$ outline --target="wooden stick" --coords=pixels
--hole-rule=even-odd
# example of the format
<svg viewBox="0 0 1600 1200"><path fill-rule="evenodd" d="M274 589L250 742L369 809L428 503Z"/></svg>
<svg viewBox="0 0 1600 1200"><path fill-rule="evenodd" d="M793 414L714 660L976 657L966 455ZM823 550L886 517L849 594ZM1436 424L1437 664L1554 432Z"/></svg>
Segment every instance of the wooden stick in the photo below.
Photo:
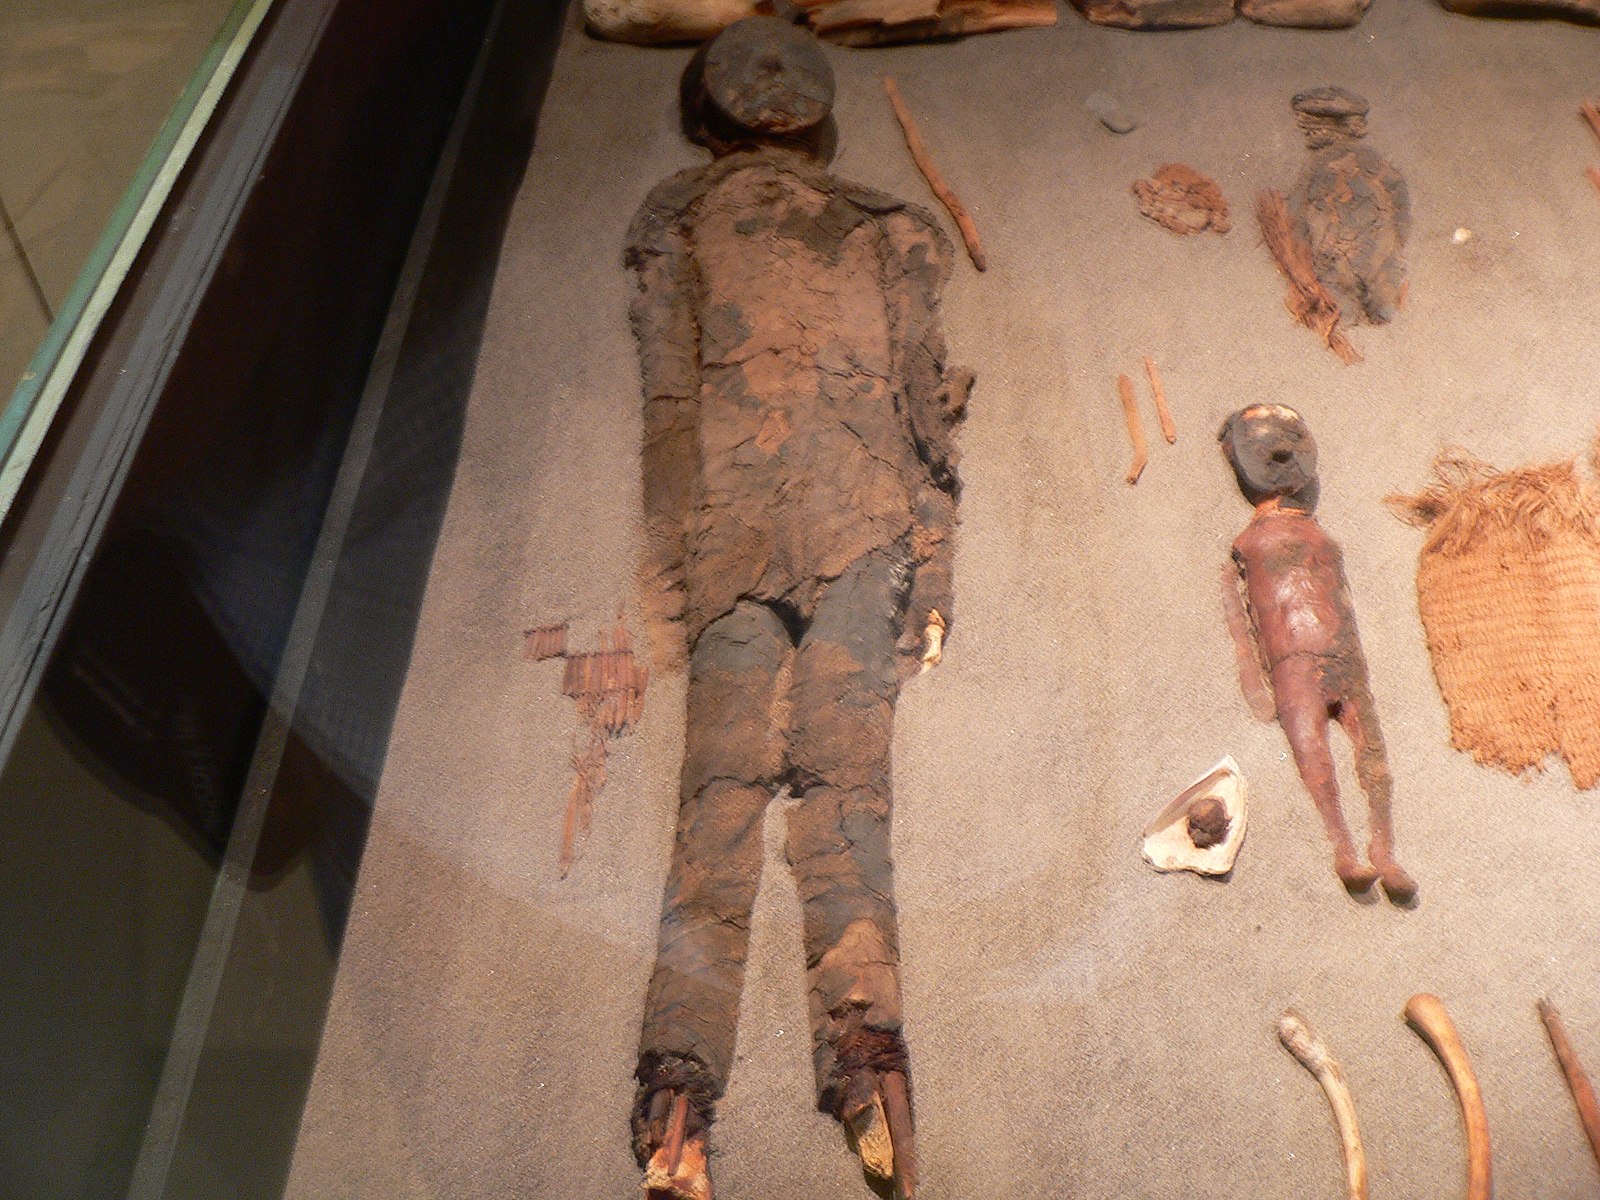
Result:
<svg viewBox="0 0 1600 1200"><path fill-rule="evenodd" d="M1546 998L1537 1001L1537 1009L1544 1023L1555 1053L1574 1099L1585 1132L1596 1160L1600 1164L1600 1103L1568 1037L1558 1011Z"/></svg>
<svg viewBox="0 0 1600 1200"><path fill-rule="evenodd" d="M1176 444L1177 433L1174 421L1167 403L1161 378L1153 359L1146 355L1143 360L1152 390L1160 424L1164 438L1168 444Z"/></svg>
<svg viewBox="0 0 1600 1200"><path fill-rule="evenodd" d="M1466 1052L1458 1033L1441 1000L1432 994L1417 994L1408 1001L1403 1011L1404 1017L1428 1043L1443 1063L1457 1092L1466 1130L1468 1167L1467 1200L1492 1200L1491 1150L1486 1115L1481 1093Z"/></svg>
<svg viewBox="0 0 1600 1200"><path fill-rule="evenodd" d="M670 1176L676 1173L680 1164L687 1127L688 1101L687 1093L674 1092L666 1137L661 1148L664 1154L666 1173Z"/></svg>
<svg viewBox="0 0 1600 1200"><path fill-rule="evenodd" d="M927 181L932 191L948 211L958 227L974 267L980 272L986 270L987 261L976 226L968 210L944 180L928 153L914 119L909 111L893 77L885 76L883 80L884 88L903 133L909 151L916 165Z"/></svg>
<svg viewBox="0 0 1600 1200"><path fill-rule="evenodd" d="M1136 484L1148 460L1148 447L1136 403L1132 382L1126 375L1118 375L1118 386L1134 456L1125 478L1129 485Z"/></svg>
<svg viewBox="0 0 1600 1200"><path fill-rule="evenodd" d="M897 1200L914 1200L918 1168L908 1089L905 1075L899 1071L886 1071L880 1077L883 1105L893 1151L894 1175L894 1193Z"/></svg>
<svg viewBox="0 0 1600 1200"><path fill-rule="evenodd" d="M1324 1091L1334 1115L1345 1159L1349 1200L1368 1200L1367 1169L1363 1146L1353 1107L1353 1100L1339 1064L1332 1056L1325 1043L1295 1010L1286 1010L1279 1022L1278 1033L1281 1042L1314 1076Z"/></svg>

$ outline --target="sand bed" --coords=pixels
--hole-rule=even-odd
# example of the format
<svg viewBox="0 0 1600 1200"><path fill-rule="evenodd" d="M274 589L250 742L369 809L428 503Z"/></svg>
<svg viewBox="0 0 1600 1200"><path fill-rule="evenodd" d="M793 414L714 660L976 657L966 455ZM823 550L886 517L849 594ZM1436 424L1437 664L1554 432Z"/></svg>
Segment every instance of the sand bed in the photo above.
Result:
<svg viewBox="0 0 1600 1200"><path fill-rule="evenodd" d="M1575 108L1600 87L1600 30L1455 18L1422 1L1380 0L1358 28L1321 34L1250 26L1154 35L1093 28L1068 10L1057 28L885 51L829 51L839 78L837 173L927 204L877 80L895 73L945 173L973 209L991 253L987 275L960 263L943 308L952 358L979 375L965 431L957 619L943 666L904 690L897 727L895 840L907 1010L926 1198L1340 1197L1336 1136L1321 1093L1273 1036L1283 1007L1299 1006L1343 1058L1368 1143L1375 1197L1461 1195L1464 1139L1444 1071L1398 1014L1414 991L1444 996L1477 1065L1487 1101L1501 1200L1593 1196L1598 1177L1532 1005L1549 993L1590 1062L1600 1068L1600 799L1574 793L1563 766L1526 782L1482 769L1451 749L1417 614L1413 575L1420 536L1382 507L1383 494L1421 484L1433 451L1454 442L1502 465L1581 452L1597 429L1600 200L1581 169L1600 155ZM701 157L676 130L675 87L688 52L600 44L582 36L573 14L503 258L459 468L401 705L289 1193L300 1198L628 1197L639 1185L627 1142L632 1067L674 817L684 680L654 677L639 730L616 745L585 855L565 881L555 865L577 710L560 693L560 665L521 659L523 629L567 619L579 649L634 600L641 404L620 251L627 222L652 183ZM1323 524L1342 541L1395 773L1398 848L1423 890L1415 912L1346 897L1278 728L1252 722L1238 694L1215 579L1248 512L1213 441L1222 416L1257 398L1300 407L1323 447ZM1366 362L1347 368L1292 320L1248 212L1257 189L1291 184L1304 158L1288 97L1322 82L1348 85L1373 101L1371 141L1408 175L1415 209L1409 303L1392 327L1351 331ZM782 811L773 806L742 1013L738 1061L716 1132L715 1177L722 1200L870 1195L833 1122L813 1110L797 904L782 859ZM1155 875L1138 858L1139 833L1151 812L1225 752L1236 756L1252 787L1251 829L1231 881ZM1138 216L1128 183L1175 159L1213 175L1235 208L1234 232L1178 239ZM1158 360L1181 434L1175 447L1157 442L1137 488L1122 483L1128 452L1114 381ZM1117 138L1083 108L1093 90L1115 94L1143 123Z"/></svg>

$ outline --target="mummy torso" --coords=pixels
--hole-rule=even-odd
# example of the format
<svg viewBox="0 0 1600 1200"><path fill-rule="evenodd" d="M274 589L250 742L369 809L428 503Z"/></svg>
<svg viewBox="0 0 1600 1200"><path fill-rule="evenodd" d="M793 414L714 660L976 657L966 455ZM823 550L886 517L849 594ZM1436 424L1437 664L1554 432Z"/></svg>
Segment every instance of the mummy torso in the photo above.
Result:
<svg viewBox="0 0 1600 1200"><path fill-rule="evenodd" d="M1294 655L1336 657L1348 652L1356 631L1339 547L1312 516L1289 508L1260 512L1234 543L1233 554L1243 574L1246 596L1259 648L1269 668Z"/></svg>
<svg viewBox="0 0 1600 1200"><path fill-rule="evenodd" d="M765 598L785 596L810 581L835 577L861 555L903 540L913 526L914 497L922 470L896 377L896 354L884 286L885 234L874 214L785 170L781 163L758 159L717 179L685 214L685 229L696 273L695 317L699 332L699 427L702 497L688 530L691 576L718 590Z"/></svg>
<svg viewBox="0 0 1600 1200"><path fill-rule="evenodd" d="M1400 175L1373 147L1348 139L1316 151L1301 183L1300 229L1312 250L1317 274L1345 306L1348 319L1381 322L1391 319L1403 296L1405 276L1402 251L1409 224L1409 199Z"/></svg>

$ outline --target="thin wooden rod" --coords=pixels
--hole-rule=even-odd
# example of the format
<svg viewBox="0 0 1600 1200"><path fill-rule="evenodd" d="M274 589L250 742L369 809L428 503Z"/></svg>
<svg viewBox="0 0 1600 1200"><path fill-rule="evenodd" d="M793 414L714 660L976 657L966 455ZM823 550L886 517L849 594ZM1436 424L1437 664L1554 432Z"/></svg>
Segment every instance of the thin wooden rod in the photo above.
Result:
<svg viewBox="0 0 1600 1200"><path fill-rule="evenodd" d="M1148 460L1148 446L1138 411L1132 381L1125 375L1118 375L1118 387L1134 456L1125 478L1129 485L1136 484Z"/></svg>
<svg viewBox="0 0 1600 1200"><path fill-rule="evenodd" d="M949 212L960 232L974 266L979 271L986 271L987 261L977 228L969 212L956 194L945 181L929 155L918 128L893 78L886 75L883 80L884 88L903 133L910 154L935 195Z"/></svg>
<svg viewBox="0 0 1600 1200"><path fill-rule="evenodd" d="M1145 356L1143 360L1152 390L1159 421L1165 441L1169 444L1174 444L1177 439L1176 427L1167 402L1161 377L1154 361L1150 356Z"/></svg>

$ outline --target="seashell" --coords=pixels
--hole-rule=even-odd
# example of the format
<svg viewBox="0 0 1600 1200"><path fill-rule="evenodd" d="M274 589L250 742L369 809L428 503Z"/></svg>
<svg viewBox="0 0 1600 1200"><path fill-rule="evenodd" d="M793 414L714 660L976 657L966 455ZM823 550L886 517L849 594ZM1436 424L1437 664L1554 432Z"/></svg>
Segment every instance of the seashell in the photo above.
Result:
<svg viewBox="0 0 1600 1200"><path fill-rule="evenodd" d="M1227 755L1165 806L1145 828L1142 849L1144 859L1158 871L1190 870L1204 875L1224 875L1231 871L1247 828L1247 785L1233 757Z"/></svg>

